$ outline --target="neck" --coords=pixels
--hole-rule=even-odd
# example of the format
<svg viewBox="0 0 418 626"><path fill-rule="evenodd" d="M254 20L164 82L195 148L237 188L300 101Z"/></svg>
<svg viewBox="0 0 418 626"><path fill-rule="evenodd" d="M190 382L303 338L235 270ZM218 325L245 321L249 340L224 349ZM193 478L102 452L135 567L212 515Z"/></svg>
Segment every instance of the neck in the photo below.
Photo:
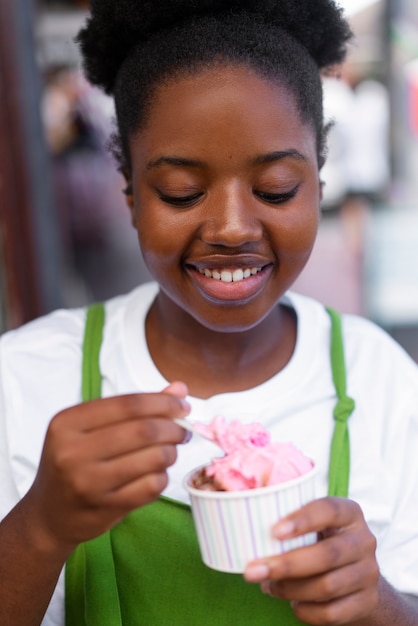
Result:
<svg viewBox="0 0 418 626"><path fill-rule="evenodd" d="M192 396L206 398L216 394L249 389L266 381L286 366L293 353L296 340L296 319L292 310L279 304L255 327L241 332L218 332L204 326L175 305L171 307L163 306L160 297L157 297L149 312L146 323L146 332L149 349L154 362L161 373L168 381L180 380L186 383Z"/></svg>

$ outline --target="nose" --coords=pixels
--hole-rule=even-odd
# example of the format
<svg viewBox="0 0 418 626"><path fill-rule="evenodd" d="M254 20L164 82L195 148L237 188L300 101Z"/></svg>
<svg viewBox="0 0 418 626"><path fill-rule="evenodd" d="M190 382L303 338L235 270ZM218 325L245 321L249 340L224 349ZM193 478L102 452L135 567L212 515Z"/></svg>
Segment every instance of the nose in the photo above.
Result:
<svg viewBox="0 0 418 626"><path fill-rule="evenodd" d="M256 210L251 190L246 191L235 186L212 195L205 207L205 219L201 231L201 238L210 245L220 245L230 247L238 247L247 243L259 241L263 235L263 228Z"/></svg>

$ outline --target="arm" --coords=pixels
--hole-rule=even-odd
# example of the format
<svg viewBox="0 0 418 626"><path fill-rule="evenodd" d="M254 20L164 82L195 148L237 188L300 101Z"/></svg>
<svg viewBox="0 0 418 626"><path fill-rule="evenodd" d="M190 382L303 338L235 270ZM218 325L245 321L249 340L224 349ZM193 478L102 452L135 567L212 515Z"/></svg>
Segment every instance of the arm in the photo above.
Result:
<svg viewBox="0 0 418 626"><path fill-rule="evenodd" d="M418 596L413 595L409 594L402 594L402 596L407 602L410 606L414 607L415 610L418 611Z"/></svg>
<svg viewBox="0 0 418 626"><path fill-rule="evenodd" d="M394 590L380 575L375 556L376 541L367 526L359 506L352 501L338 498L323 498L307 505L279 522L272 531L278 539L286 539L310 532L318 532L321 539L314 545L294 550L281 555L259 560L249 564L244 577L250 582L260 582L263 591L279 598L290 600L297 617L308 624L321 626L334 625L359 626L392 626L397 623L406 626L418 626L418 608L416 602Z"/></svg>
<svg viewBox="0 0 418 626"><path fill-rule="evenodd" d="M168 393L124 396L89 402L63 411L53 419L48 429L38 471L34 483L26 495L0 524L0 623L4 626L39 626L42 620L64 563L77 545L101 534L111 528L129 512L156 499L167 484L167 469L176 460L176 445L184 440L184 431L169 418L184 417L189 411L183 399Z"/></svg>
<svg viewBox="0 0 418 626"><path fill-rule="evenodd" d="M397 592L383 577L380 577L378 584L378 603L375 611L368 617L364 620L352 623L352 626L381 626L401 624L404 626L416 626L418 623L418 598Z"/></svg>
<svg viewBox="0 0 418 626"><path fill-rule="evenodd" d="M70 546L65 547L54 543L41 529L37 530L31 511L31 504L24 498L9 514L0 525L0 578L1 582L0 591L0 623L4 626L39 626L49 603L63 565L72 551Z"/></svg>

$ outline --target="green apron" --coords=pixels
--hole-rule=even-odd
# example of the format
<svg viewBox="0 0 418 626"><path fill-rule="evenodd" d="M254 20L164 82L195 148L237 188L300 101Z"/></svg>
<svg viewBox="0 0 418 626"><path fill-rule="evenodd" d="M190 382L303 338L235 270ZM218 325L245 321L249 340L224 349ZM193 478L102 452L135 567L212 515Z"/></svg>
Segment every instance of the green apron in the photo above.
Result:
<svg viewBox="0 0 418 626"><path fill-rule="evenodd" d="M66 565L66 626L226 626L233 622L239 626L290 626L303 624L294 615L288 602L278 600L262 593L258 585L246 583L241 575L218 572L207 567L202 562L189 506L161 496L157 501L134 511L109 532L79 546L71 556ZM332 321L331 346L332 374L338 400L334 410L335 427L331 447L329 474L329 494L347 498L350 454L347 421L354 408L354 401L346 395L346 379L340 316L331 309L327 309ZM101 376L99 368L99 356L104 323L104 306L96 303L88 309L83 349L82 382L82 400L86 401L101 397Z"/></svg>

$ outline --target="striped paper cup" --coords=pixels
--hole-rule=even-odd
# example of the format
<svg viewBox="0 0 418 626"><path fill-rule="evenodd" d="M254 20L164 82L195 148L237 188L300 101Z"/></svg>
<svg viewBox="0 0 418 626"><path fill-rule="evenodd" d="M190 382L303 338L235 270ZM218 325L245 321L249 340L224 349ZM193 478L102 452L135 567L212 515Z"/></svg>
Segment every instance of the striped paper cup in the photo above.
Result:
<svg viewBox="0 0 418 626"><path fill-rule="evenodd" d="M281 541L272 537L272 527L278 520L314 499L315 473L314 468L302 476L287 482L272 486L248 490L231 492L225 491L210 491L198 489L191 485L191 478L199 469L195 470L187 475L184 482L186 488L190 495L192 512L203 562L212 569L232 573L242 573L249 562L255 559L282 553L295 548L309 545L315 543L317 539L316 533L307 534L293 539Z"/></svg>

